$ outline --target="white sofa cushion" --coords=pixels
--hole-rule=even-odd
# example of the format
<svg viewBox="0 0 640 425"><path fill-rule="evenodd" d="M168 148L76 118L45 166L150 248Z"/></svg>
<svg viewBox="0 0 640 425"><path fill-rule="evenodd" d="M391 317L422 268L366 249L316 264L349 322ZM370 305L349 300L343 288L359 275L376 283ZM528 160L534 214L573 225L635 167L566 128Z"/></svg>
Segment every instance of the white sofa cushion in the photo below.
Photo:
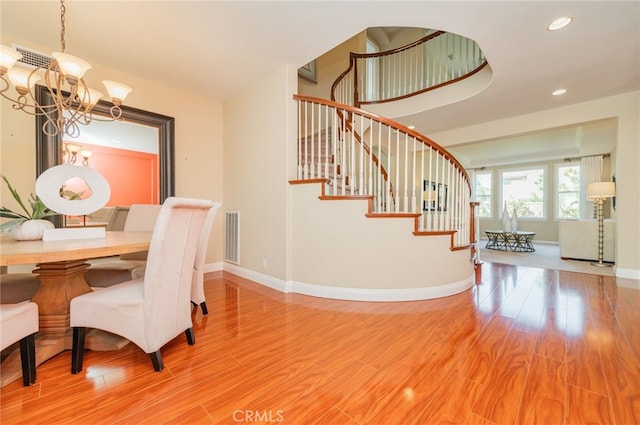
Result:
<svg viewBox="0 0 640 425"><path fill-rule="evenodd" d="M598 220L582 220L578 221L559 221L559 236L560 254L561 258L565 259L598 260ZM604 222L604 251L603 260L609 262L615 262L615 220L607 218Z"/></svg>

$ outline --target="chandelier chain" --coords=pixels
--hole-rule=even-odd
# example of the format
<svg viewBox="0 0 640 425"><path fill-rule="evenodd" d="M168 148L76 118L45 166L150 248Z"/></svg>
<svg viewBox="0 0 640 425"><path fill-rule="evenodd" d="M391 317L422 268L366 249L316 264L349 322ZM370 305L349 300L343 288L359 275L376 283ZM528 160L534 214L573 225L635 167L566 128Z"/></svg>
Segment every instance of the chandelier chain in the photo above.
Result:
<svg viewBox="0 0 640 425"><path fill-rule="evenodd" d="M64 4L64 0L61 0L60 4L61 6L61 18L60 16L61 24L61 31L60 36L61 48L61 52L64 53L65 51L66 46L65 41L65 34L66 30L65 25L65 20L66 8Z"/></svg>

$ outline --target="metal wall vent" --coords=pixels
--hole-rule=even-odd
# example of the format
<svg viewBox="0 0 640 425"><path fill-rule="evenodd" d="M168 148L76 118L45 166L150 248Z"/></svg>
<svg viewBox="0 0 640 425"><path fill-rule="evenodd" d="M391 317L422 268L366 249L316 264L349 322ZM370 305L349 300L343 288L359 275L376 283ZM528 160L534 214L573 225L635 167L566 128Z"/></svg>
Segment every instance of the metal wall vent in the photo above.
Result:
<svg viewBox="0 0 640 425"><path fill-rule="evenodd" d="M227 211L225 214L225 226L226 230L225 247L224 260L239 265L240 247L240 241L239 237L240 225L240 211Z"/></svg>
<svg viewBox="0 0 640 425"><path fill-rule="evenodd" d="M23 47L14 45L13 47L20 53L24 56L17 62L28 65L32 67L39 67L46 68L53 59L53 57L44 54L33 50L27 49Z"/></svg>

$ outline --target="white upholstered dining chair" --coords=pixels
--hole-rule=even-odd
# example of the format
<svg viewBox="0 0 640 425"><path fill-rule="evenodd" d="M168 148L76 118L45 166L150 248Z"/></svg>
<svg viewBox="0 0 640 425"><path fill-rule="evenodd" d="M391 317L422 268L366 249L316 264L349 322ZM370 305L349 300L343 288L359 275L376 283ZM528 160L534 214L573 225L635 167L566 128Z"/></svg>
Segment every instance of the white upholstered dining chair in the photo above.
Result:
<svg viewBox="0 0 640 425"><path fill-rule="evenodd" d="M39 328L38 307L36 303L32 302L23 302L12 304L4 304L0 305L0 350L3 350L18 341L19 342L23 381L23 386L29 386L35 383L36 377L35 342L35 335Z"/></svg>
<svg viewBox="0 0 640 425"><path fill-rule="evenodd" d="M191 301L195 306L200 305L202 314L207 316L208 312L204 290L204 268L208 244L216 214L221 206L220 202L216 202L213 207L209 210L199 239L193 273L191 288Z"/></svg>
<svg viewBox="0 0 640 425"><path fill-rule="evenodd" d="M194 265L193 276L191 287L191 302L195 307L200 306L203 315L208 315L204 290L204 269L207 250L209 240L216 215L222 204L216 201L213 206L209 211L205 220L198 244L198 248ZM132 273L132 278L144 277L144 268L136 268Z"/></svg>
<svg viewBox="0 0 640 425"><path fill-rule="evenodd" d="M84 276L88 285L93 288L102 288L107 287L133 279L132 272L137 269L143 271L148 253L145 251L140 253L124 254L120 255L119 259L93 264L90 268L86 270ZM126 208L126 216L122 230L127 231L153 231L159 213L162 206L155 204L135 204Z"/></svg>
<svg viewBox="0 0 640 425"><path fill-rule="evenodd" d="M145 271L144 262L139 260L115 260L110 262L94 265L85 272L85 278L90 286L96 288L101 288L111 286L129 280L143 277ZM221 202L215 202L213 207L209 211L206 218L200 235L194 268L191 293L191 301L194 306L200 306L203 316L208 314L204 290L204 268L208 244L216 215L221 206Z"/></svg>
<svg viewBox="0 0 640 425"><path fill-rule="evenodd" d="M163 365L160 348L184 331L189 345L195 344L195 339L192 327L190 301L191 285L199 237L208 212L214 205L213 201L170 197L163 204L153 230L144 277L119 284L73 298L70 304L70 321L73 331L71 373L76 374L82 370L86 328L95 328L116 334L128 339L150 355L155 371L162 371Z"/></svg>

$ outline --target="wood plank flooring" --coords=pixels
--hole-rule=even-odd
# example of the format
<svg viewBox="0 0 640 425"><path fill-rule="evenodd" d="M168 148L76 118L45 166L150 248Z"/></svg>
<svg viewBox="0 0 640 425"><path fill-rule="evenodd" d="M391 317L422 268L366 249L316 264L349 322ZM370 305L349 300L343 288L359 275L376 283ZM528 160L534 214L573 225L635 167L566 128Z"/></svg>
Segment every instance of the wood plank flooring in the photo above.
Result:
<svg viewBox="0 0 640 425"><path fill-rule="evenodd" d="M341 301L280 293L227 273L209 275L205 284L209 316L194 313L196 344L190 347L181 335L162 349L165 371L154 373L148 356L132 344L117 352L86 352L82 374L70 375L70 352L65 352L38 367L36 385L24 388L19 380L0 390L1 424L227 424L250 423L318 424L498 424L549 425L605 424L628 425L640 424L640 290L618 286L614 277L485 263L473 288L455 296L419 302L372 303Z"/></svg>

